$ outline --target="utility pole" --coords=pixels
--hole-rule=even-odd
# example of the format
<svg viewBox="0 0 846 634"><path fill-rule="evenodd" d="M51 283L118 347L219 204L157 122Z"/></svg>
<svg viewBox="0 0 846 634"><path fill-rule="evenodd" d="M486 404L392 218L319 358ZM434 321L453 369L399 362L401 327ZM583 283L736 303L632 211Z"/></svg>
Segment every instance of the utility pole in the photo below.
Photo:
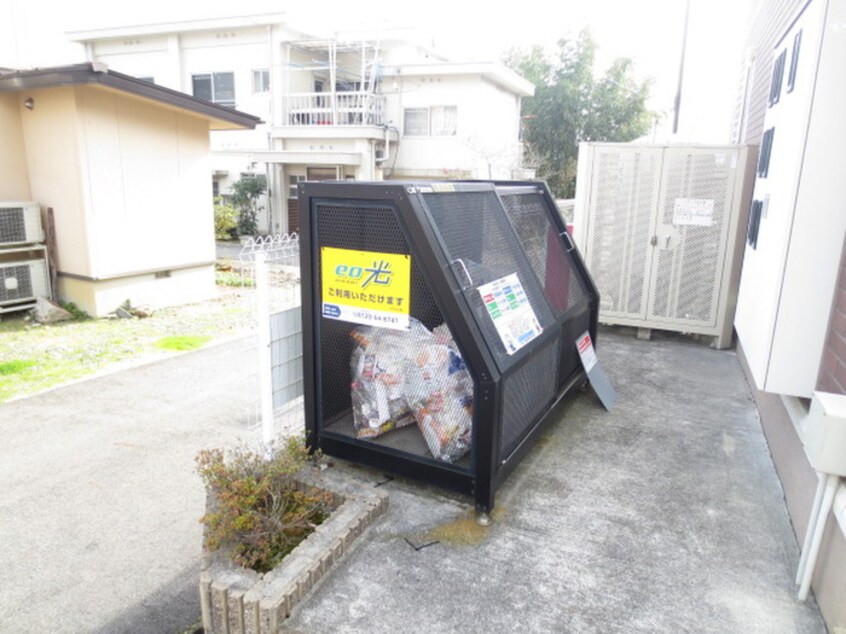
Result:
<svg viewBox="0 0 846 634"><path fill-rule="evenodd" d="M677 89L674 106L674 118L672 131L675 135L678 131L678 126L681 101L683 79L688 29L689 14L690 8L690 0L686 0L683 35Z"/></svg>

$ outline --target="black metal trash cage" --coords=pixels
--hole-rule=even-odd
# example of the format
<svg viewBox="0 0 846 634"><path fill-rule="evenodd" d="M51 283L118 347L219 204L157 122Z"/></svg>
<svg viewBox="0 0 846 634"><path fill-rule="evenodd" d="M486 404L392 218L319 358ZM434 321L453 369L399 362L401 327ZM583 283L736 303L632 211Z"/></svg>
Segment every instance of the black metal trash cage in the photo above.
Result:
<svg viewBox="0 0 846 634"><path fill-rule="evenodd" d="M299 185L306 435L308 448L474 496L477 510L491 511L495 492L537 438L554 407L585 380L575 340L587 330L595 342L599 295L544 183L536 182L307 182Z"/></svg>

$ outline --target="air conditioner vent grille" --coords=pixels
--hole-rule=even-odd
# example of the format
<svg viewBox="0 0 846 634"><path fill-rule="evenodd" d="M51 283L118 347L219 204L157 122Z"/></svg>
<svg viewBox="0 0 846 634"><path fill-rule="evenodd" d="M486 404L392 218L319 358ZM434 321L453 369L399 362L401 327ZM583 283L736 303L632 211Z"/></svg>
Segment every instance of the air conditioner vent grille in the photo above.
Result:
<svg viewBox="0 0 846 634"><path fill-rule="evenodd" d="M26 225L23 207L9 207L5 208L0 208L0 243L20 243L27 242L27 236Z"/></svg>
<svg viewBox="0 0 846 634"><path fill-rule="evenodd" d="M18 261L0 264L0 313L4 306L34 300L39 297L50 297L50 284L47 265L45 259Z"/></svg>
<svg viewBox="0 0 846 634"><path fill-rule="evenodd" d="M34 296L33 291L31 268L27 265L12 265L14 266L0 267L0 302L31 298Z"/></svg>
<svg viewBox="0 0 846 634"><path fill-rule="evenodd" d="M41 221L40 205L34 202L0 201L0 248L26 244L34 244L43 242L45 237Z"/></svg>

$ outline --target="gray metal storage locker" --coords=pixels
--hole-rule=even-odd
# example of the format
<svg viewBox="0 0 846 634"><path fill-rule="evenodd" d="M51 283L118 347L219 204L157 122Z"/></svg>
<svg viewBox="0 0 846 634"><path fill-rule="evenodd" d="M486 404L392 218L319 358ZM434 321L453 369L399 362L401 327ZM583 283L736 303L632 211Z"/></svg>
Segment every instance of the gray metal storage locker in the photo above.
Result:
<svg viewBox="0 0 846 634"><path fill-rule="evenodd" d="M732 328L756 155L753 146L686 146L586 143L580 145L574 226L574 237L601 295L599 322L714 336L717 349L731 346Z"/></svg>

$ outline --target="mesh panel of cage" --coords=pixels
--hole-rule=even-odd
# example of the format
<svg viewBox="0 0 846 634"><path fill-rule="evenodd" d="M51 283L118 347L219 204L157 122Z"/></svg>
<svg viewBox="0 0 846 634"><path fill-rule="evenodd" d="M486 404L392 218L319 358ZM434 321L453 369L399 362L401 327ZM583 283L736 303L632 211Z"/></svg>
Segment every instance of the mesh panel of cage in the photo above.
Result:
<svg viewBox="0 0 846 634"><path fill-rule="evenodd" d="M585 379L574 343L586 329L595 339L598 296L544 185L536 183L453 182L444 183L326 182L300 185L305 407L308 444L325 452L473 495L478 509L491 510L495 490L530 447L555 405Z"/></svg>

